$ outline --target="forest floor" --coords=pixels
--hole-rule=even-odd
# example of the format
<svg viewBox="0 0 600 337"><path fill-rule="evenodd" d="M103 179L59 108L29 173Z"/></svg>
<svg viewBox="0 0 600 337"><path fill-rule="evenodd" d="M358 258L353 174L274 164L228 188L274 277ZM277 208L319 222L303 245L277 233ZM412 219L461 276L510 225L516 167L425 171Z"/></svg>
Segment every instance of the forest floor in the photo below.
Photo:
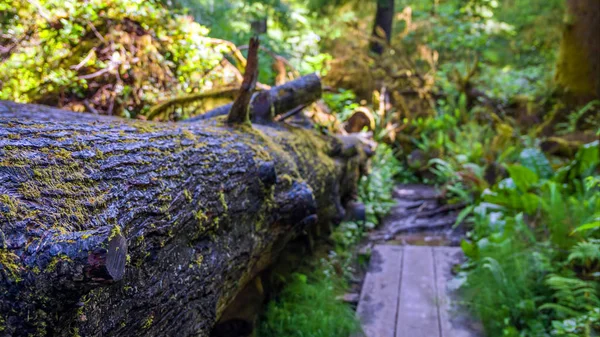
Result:
<svg viewBox="0 0 600 337"><path fill-rule="evenodd" d="M372 232L360 251L371 252L370 264L360 283L355 284L356 291L361 288L357 311L362 323L366 337L393 337L416 336L445 337L476 337L483 336L481 325L467 314L455 289L458 284L454 274L454 267L463 261L462 250L458 247L465 233L463 227L455 225L458 214L465 205L456 205L444 204L444 196L433 187L424 185L398 185L394 190L395 205L378 230Z"/></svg>

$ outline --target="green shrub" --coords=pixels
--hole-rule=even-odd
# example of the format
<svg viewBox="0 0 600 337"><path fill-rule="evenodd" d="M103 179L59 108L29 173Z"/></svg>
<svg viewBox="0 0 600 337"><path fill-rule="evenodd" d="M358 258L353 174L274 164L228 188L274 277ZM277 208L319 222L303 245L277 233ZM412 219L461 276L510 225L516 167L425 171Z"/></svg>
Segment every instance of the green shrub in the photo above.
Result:
<svg viewBox="0 0 600 337"><path fill-rule="evenodd" d="M367 220L366 227L371 229L376 227L382 217L388 213L395 203L392 193L396 176L400 173L402 168L399 162L395 157L391 148L384 144L380 144L377 149L374 157L372 160L372 171L367 175L362 177L359 186L359 200L365 204Z"/></svg>
<svg viewBox="0 0 600 337"><path fill-rule="evenodd" d="M301 274L293 274L291 279L276 301L270 303L260 326L258 336L263 337L347 337L352 333L360 330L360 326L353 310L347 304L335 298L343 293L343 287L340 279L334 279L329 275L324 275L324 270L313 274L311 278Z"/></svg>
<svg viewBox="0 0 600 337"><path fill-rule="evenodd" d="M473 262L473 268L468 270L466 282L463 286L466 303L482 322L489 336L519 336L513 331L520 331L534 326L541 321L547 323L547 318L541 316L537 309L539 296L543 289L538 288L537 284L543 280L544 270L547 266L548 261L544 261L545 256L534 249L528 248L526 243L516 238L499 241L481 239L478 243L478 256Z"/></svg>
<svg viewBox="0 0 600 337"><path fill-rule="evenodd" d="M600 161L597 156L598 146L596 142L582 147L572 161L553 173L541 154L531 149L524 150L519 157L522 164L506 165L510 176L487 191L481 198L486 203L474 208L474 226L469 235L469 240L462 243L463 250L469 259L462 270L465 281L462 288L467 297L467 302L473 311L482 321L490 337L501 336L546 336L550 334L558 336L593 336L592 332L599 324L593 320L597 315L594 310L600 306L600 245L596 223L600 206L600 195L594 173ZM567 181L566 176L573 178Z"/></svg>
<svg viewBox="0 0 600 337"><path fill-rule="evenodd" d="M210 71L218 66L225 48L207 38L208 29L193 21L190 17L171 12L156 1L138 0L92 0L88 1L70 0L44 0L32 2L23 0L0 3L0 29L3 33L0 44L12 46L9 53L0 57L0 99L13 100L19 102L36 102L65 107L77 111L94 109L99 112L130 117L145 113L151 105L165 98L207 89L232 77L226 70L218 72Z"/></svg>

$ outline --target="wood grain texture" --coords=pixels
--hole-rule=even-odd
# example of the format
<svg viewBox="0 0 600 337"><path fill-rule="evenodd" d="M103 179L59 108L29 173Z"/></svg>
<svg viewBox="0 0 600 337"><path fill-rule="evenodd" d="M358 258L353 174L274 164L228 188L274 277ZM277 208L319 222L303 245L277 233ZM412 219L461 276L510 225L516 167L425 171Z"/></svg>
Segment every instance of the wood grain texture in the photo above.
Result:
<svg viewBox="0 0 600 337"><path fill-rule="evenodd" d="M432 248L424 246L405 246L401 283L400 287L401 291L399 300L398 315L396 326L396 337L440 337L439 320L437 305L438 301L436 290Z"/></svg>
<svg viewBox="0 0 600 337"><path fill-rule="evenodd" d="M453 277L451 269L463 259L461 248L454 247L404 246L378 245L374 249L370 267L365 279L357 312L361 320L364 332L361 336L368 337L484 337L482 326L465 311L456 304L456 295L446 286Z"/></svg>
<svg viewBox="0 0 600 337"><path fill-rule="evenodd" d="M357 313L360 318L364 333L368 337L395 337L395 324L398 308L399 287L402 268L402 262L403 256L402 247L385 245L378 245L373 248L369 269L363 285Z"/></svg>
<svg viewBox="0 0 600 337"><path fill-rule="evenodd" d="M433 251L436 271L436 278L439 302L440 323L441 337L484 337L481 325L471 318L464 308L459 308L454 301L456 301L456 296L448 287L448 281L453 278L452 269L455 265L463 262L464 256L460 247L435 247Z"/></svg>

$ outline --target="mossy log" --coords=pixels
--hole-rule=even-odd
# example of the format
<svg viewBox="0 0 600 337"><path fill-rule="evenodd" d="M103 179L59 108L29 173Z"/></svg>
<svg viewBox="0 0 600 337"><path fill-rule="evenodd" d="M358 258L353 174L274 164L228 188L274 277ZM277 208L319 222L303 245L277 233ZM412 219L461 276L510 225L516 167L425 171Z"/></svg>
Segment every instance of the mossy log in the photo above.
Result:
<svg viewBox="0 0 600 337"><path fill-rule="evenodd" d="M240 290L273 262L289 240L310 228L325 228L343 217L343 203L355 193L363 151L347 151L339 139L273 122L269 126L227 125L224 117L193 123L156 123L74 113L36 105L26 105L0 101L0 336L209 336L213 326Z"/></svg>

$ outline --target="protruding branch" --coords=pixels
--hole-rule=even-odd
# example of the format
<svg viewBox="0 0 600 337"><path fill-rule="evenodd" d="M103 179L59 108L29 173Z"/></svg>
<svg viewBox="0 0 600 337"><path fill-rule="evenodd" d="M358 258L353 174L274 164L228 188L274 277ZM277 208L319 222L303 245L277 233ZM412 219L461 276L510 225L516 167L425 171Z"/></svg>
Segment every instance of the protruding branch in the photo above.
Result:
<svg viewBox="0 0 600 337"><path fill-rule="evenodd" d="M271 121L273 116L283 114L299 106L311 104L320 98L322 94L322 85L319 76L315 74L310 74L261 92L256 93L250 103L249 112L253 122ZM228 104L209 111L201 115L196 116L184 121L186 122L195 122L208 119L227 114L232 108L232 104Z"/></svg>
<svg viewBox="0 0 600 337"><path fill-rule="evenodd" d="M234 102L229 113L227 121L230 124L250 123L249 113L250 101L254 92L258 76L258 57L259 41L258 37L252 37L249 44L247 63L242 84L239 95Z"/></svg>

